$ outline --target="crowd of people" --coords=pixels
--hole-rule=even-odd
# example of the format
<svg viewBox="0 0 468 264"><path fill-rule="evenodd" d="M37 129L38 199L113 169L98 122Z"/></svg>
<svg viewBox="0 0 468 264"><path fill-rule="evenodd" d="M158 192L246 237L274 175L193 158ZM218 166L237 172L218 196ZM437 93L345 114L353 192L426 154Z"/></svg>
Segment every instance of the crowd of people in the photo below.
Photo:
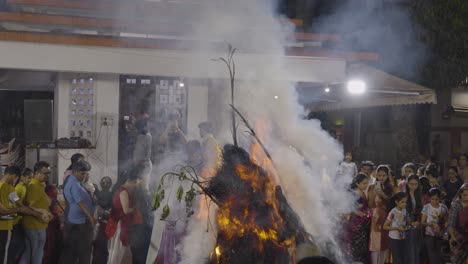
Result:
<svg viewBox="0 0 468 264"><path fill-rule="evenodd" d="M131 166L122 174L114 185L110 177L100 178L100 186L93 184L89 174L91 167L82 154L76 153L71 158L71 163L63 175L63 184L60 189L50 183L50 165L43 161L36 163L33 169L10 166L6 168L0 181L0 258L3 263L85 264L94 263L98 264L145 263L166 264L177 263L179 255L176 251L176 246L184 232L175 221L155 222L151 196L149 189L152 168L151 153L152 137L144 120L134 124L138 132ZM376 166L370 161L363 161L358 168L352 160L352 153L346 153L344 161L340 164L339 177L352 178L352 183L348 190L355 196L356 210L343 217L340 241L346 261L350 263L439 264L445 263L468 264L468 167L466 154L452 159L446 168L432 162L418 166L412 163L405 164L398 175L387 165ZM206 122L199 125L202 142L187 139L174 122L170 124L161 137L168 149L167 156L177 150L185 153L184 164L191 164L202 178L214 173L219 166L221 151L212 134L212 125ZM156 250L156 255L150 256L150 249Z"/></svg>
<svg viewBox="0 0 468 264"><path fill-rule="evenodd" d="M343 177L353 177L350 191L356 198L357 209L345 217L343 224L344 231L341 240L345 257L350 262L380 264L388 263L399 264L442 264L446 263L461 264L468 264L468 173L467 154L451 159L448 167L444 168L436 163L429 161L425 164L418 166L413 163L406 163L401 170L401 175L396 175L389 165L380 165L375 167L373 162L365 161L360 164L359 172L356 165L352 160L352 153L346 153L345 159L340 166L339 174Z"/></svg>
<svg viewBox="0 0 468 264"><path fill-rule="evenodd" d="M135 127L138 132L135 142L132 165L124 171L114 185L110 177L100 178L100 186L95 185L89 174L92 166L86 160L85 156L79 153L72 155L70 165L63 174L63 185L59 187L50 183L51 168L49 164L43 161L37 162L32 170L27 168L22 170L15 166L6 167L0 181L0 263L39 264L71 264L100 264L104 263L113 264L125 263L142 264L147 263L154 221L154 213L151 209L152 197L149 190L152 167L152 137L148 130L148 124L146 118L136 122ZM191 165L203 176L203 170L209 170L210 151L220 154L220 149L211 133L212 127L209 122L199 124L202 141L188 140L178 127L177 122L172 122L161 136L161 142L166 144L168 149L167 156L173 151L184 151L185 162ZM166 225L157 245L157 255L149 262L157 264L171 264L176 262L175 243L178 236L175 232L171 235L167 232L171 225Z"/></svg>

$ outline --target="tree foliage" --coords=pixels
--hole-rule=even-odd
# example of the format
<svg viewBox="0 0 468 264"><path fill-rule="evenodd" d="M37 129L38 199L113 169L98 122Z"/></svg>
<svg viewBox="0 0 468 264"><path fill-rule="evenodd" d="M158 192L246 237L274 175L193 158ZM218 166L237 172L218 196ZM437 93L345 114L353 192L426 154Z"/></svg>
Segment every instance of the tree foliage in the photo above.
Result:
<svg viewBox="0 0 468 264"><path fill-rule="evenodd" d="M459 86L468 86L467 78L468 76L468 1L464 0L411 0L411 9L415 19L421 26L422 31L421 36L430 51L429 57L424 69L424 79L426 85L436 88L451 88Z"/></svg>

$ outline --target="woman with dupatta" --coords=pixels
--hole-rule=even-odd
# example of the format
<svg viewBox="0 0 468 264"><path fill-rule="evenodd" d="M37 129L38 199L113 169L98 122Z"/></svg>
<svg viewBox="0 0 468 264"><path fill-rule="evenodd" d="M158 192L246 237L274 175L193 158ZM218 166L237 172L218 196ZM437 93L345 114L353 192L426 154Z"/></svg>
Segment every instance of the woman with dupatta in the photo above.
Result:
<svg viewBox="0 0 468 264"><path fill-rule="evenodd" d="M370 259L369 256L369 242L371 219L371 212L368 204L368 200L364 192L367 188L369 183L369 178L367 175L359 173L354 179L351 187L357 199L358 209L351 213L348 218L348 222L346 224L347 233L344 239L345 253L346 257L351 261L360 262L364 264L368 264Z"/></svg>
<svg viewBox="0 0 468 264"><path fill-rule="evenodd" d="M448 227L450 238L450 242L452 249L453 254L451 259L453 264L468 264L468 184L464 183L460 189L455 199L452 203L452 206L449 214L448 223Z"/></svg>

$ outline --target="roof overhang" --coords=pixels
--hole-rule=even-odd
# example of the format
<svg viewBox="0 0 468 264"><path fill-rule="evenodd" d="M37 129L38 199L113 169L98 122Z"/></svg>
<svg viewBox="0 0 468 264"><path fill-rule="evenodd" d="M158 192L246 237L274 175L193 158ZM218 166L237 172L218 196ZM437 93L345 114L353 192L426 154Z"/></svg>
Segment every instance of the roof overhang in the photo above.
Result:
<svg viewBox="0 0 468 264"><path fill-rule="evenodd" d="M4 51L0 63L0 68L68 72L127 74L195 78L227 78L226 68L220 63L212 60L224 56L225 52L207 52L180 50L122 48L102 47L78 45L50 44L23 42L0 41L0 50ZM346 63L345 59L292 56L284 56L282 61L283 67L277 69L288 73L280 76L288 76L288 80L280 79L284 81L317 82L330 82L344 80L346 72ZM237 75L239 79L246 79L265 78L278 81L279 76L271 76L270 71L264 73L269 76L252 76L252 72L258 72L259 68L271 67L278 63L278 56L266 54L249 54L239 52L236 56Z"/></svg>
<svg viewBox="0 0 468 264"><path fill-rule="evenodd" d="M359 78L366 82L367 86L367 90L365 94L359 95L352 95L347 92L344 83L330 85L331 89L329 93L322 92L326 85L322 85L318 97L312 102L307 102L306 105L309 110L313 112L328 111L383 106L409 105L420 104L432 104L437 102L436 94L434 90L406 80L400 78L377 69L363 64L354 64L348 67L348 78Z"/></svg>

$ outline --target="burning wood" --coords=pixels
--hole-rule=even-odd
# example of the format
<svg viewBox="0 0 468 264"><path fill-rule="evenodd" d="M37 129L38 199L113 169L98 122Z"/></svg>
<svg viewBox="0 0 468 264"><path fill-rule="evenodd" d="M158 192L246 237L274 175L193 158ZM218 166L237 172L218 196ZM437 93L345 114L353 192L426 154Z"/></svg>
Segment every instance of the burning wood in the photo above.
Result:
<svg viewBox="0 0 468 264"><path fill-rule="evenodd" d="M299 219L287 202L279 186L275 185L269 173L255 163L244 149L231 145L225 145L223 152L223 165L215 177L211 179L209 186L205 191L216 199L219 207L216 214L216 219L218 227L217 244L210 259L210 263L294 263L294 253L295 245L309 239Z"/></svg>

